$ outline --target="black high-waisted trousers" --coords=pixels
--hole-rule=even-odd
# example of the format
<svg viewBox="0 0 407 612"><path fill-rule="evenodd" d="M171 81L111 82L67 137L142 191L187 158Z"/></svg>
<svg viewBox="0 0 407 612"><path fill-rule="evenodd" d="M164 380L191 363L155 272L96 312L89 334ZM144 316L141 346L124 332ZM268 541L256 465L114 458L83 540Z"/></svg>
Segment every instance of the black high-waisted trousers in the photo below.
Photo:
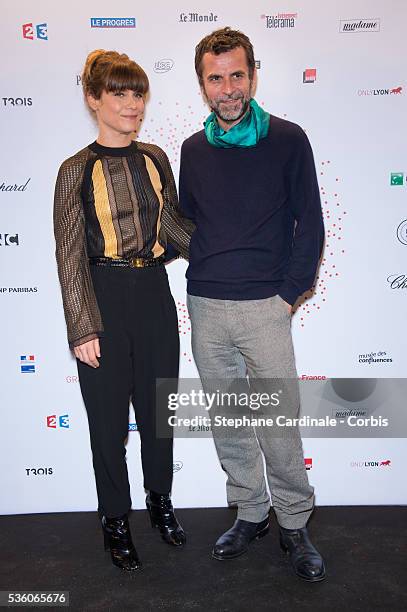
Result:
<svg viewBox="0 0 407 612"><path fill-rule="evenodd" d="M99 367L95 369L77 360L81 391L87 411L100 514L115 518L128 512L131 507L130 491L127 471L125 441L128 434L129 412L129 400L132 401L141 438L141 455L145 489L161 493L170 493L173 470L172 433L168 425L169 412L165 401L156 406L156 378L173 379L174 383L167 383L168 392L176 392L179 366L179 339L176 307L170 291L165 266L134 268L120 268L91 266L92 279L105 330L100 340L101 355ZM166 435L157 435L157 424Z"/></svg>

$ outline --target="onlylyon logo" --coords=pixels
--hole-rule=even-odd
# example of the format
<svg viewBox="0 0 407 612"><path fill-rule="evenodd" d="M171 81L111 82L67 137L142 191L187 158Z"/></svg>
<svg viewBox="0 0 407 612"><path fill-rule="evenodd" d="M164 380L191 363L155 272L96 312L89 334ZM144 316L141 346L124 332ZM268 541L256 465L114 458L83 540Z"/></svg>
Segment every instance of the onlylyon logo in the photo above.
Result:
<svg viewBox="0 0 407 612"><path fill-rule="evenodd" d="M136 28L136 21L135 17L92 17L90 20L90 24L92 28Z"/></svg>
<svg viewBox="0 0 407 612"><path fill-rule="evenodd" d="M179 22L183 23L190 22L195 23L199 23L208 22L206 23L216 22L218 19L218 15L212 12L204 14L196 13L183 13L183 12L179 14Z"/></svg>
<svg viewBox="0 0 407 612"><path fill-rule="evenodd" d="M304 462L306 470L308 470L312 469L313 465L313 461L312 458L304 458Z"/></svg>
<svg viewBox="0 0 407 612"><path fill-rule="evenodd" d="M390 177L390 185L393 186L403 186L404 184L404 173L402 172L391 172Z"/></svg>
<svg viewBox="0 0 407 612"><path fill-rule="evenodd" d="M67 414L58 416L55 414L53 415L48 415L46 418L46 424L47 428L55 429L60 428L66 429L70 428L69 419L69 415Z"/></svg>
<svg viewBox="0 0 407 612"><path fill-rule="evenodd" d="M402 245L407 245L407 219L402 221L399 225L397 229L397 237L400 243L404 244Z"/></svg>
<svg viewBox="0 0 407 612"><path fill-rule="evenodd" d="M3 246L19 246L19 236L20 235L16 234L15 235L6 233L2 234L0 232L0 247Z"/></svg>
<svg viewBox="0 0 407 612"><path fill-rule="evenodd" d="M36 369L35 360L35 356L33 355L24 355L20 356L20 372L23 373L35 373L35 367Z"/></svg>
<svg viewBox="0 0 407 612"><path fill-rule="evenodd" d="M129 423L128 427L128 431L130 432L135 431L137 431L138 427L137 428L137 423L135 422L133 423Z"/></svg>
<svg viewBox="0 0 407 612"><path fill-rule="evenodd" d="M47 23L43 23L34 25L31 21L30 23L26 23L22 25L22 35L24 39L32 40L36 39L41 40L48 40L48 34Z"/></svg>
<svg viewBox="0 0 407 612"><path fill-rule="evenodd" d="M380 18L374 18L372 19L360 19L344 20L340 20L340 27L339 31L342 33L369 32L380 32Z"/></svg>
<svg viewBox="0 0 407 612"><path fill-rule="evenodd" d="M155 62L154 67L154 72L161 74L161 73L165 73L171 70L174 66L174 61L171 59L160 59Z"/></svg>
<svg viewBox="0 0 407 612"><path fill-rule="evenodd" d="M374 468L391 467L391 462L390 458L385 460L361 461L351 461L350 466L354 468Z"/></svg>
<svg viewBox="0 0 407 612"><path fill-rule="evenodd" d="M391 88L371 89L358 89L358 96L376 96L401 95L403 91L403 87L401 86Z"/></svg>
<svg viewBox="0 0 407 612"><path fill-rule="evenodd" d="M261 17L265 22L266 29L287 29L294 28L298 17L298 13L278 13L274 15L270 15L262 14Z"/></svg>
<svg viewBox="0 0 407 612"><path fill-rule="evenodd" d="M303 73L303 83L314 83L316 80L316 69L314 68L308 68L310 69L305 69Z"/></svg>

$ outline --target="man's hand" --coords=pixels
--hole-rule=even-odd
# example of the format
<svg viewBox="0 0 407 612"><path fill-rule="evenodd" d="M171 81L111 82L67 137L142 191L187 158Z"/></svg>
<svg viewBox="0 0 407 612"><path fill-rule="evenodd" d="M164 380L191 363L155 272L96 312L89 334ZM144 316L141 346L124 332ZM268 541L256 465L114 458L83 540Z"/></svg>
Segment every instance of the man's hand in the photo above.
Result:
<svg viewBox="0 0 407 612"><path fill-rule="evenodd" d="M289 314L292 314L292 306L288 303L280 296L281 299L288 310Z"/></svg>
<svg viewBox="0 0 407 612"><path fill-rule="evenodd" d="M74 353L77 358L82 362L94 368L99 367L99 363L98 359L101 355L100 350L99 340L100 339L96 338L82 344L74 348Z"/></svg>

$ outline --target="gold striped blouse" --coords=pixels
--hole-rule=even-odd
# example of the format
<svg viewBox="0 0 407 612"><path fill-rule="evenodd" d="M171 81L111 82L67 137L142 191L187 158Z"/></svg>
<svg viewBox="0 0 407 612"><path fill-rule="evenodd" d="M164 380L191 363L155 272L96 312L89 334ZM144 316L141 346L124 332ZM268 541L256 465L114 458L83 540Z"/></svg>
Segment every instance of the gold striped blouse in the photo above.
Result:
<svg viewBox="0 0 407 612"><path fill-rule="evenodd" d="M188 258L189 239L195 226L181 215L173 176L167 156L158 146L139 142L132 142L128 147L116 148L105 147L95 142L68 159L61 165L56 182L54 201L54 229L56 244L56 255L70 346L75 346L98 336L104 330L92 284L89 268L89 257L127 258L139 257L154 258L164 254L169 241L183 257Z"/></svg>

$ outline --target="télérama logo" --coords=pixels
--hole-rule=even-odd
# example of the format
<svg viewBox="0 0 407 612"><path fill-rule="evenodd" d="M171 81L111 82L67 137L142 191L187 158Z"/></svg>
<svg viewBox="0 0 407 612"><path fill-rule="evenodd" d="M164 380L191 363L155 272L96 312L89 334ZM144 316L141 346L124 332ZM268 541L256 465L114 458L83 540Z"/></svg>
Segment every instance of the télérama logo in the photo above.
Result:
<svg viewBox="0 0 407 612"><path fill-rule="evenodd" d="M273 15L262 14L261 17L265 22L266 29L290 29L295 27L298 16L298 12L292 13L288 13L280 12Z"/></svg>

